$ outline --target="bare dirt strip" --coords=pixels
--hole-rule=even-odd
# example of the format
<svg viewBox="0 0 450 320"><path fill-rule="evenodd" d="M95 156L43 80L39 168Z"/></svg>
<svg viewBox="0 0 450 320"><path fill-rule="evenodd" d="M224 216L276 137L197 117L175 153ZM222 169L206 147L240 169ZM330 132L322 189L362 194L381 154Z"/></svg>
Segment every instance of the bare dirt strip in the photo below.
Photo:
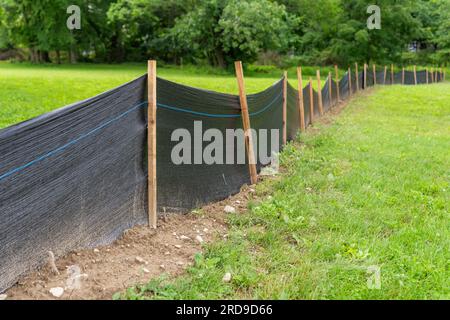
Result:
<svg viewBox="0 0 450 320"><path fill-rule="evenodd" d="M139 226L125 231L122 237L108 246L87 250L74 251L59 259L55 263L60 275L55 274L49 264L21 278L17 284L6 292L8 299L20 300L37 299L43 300L54 299L92 300L101 299L111 299L114 293L121 291L133 285L145 283L164 274L171 278L183 273L188 266L192 265L195 254L202 251L202 245L212 241L227 237L226 214L223 209L228 205L234 207L237 212L244 212L247 207L247 201L254 196L254 189L244 186L240 193L226 200L203 207L199 212L195 211L186 215L169 214L160 219L157 231L144 226ZM73 273L77 269L81 275L78 288L73 289ZM54 297L49 291L53 288L64 288L64 294L59 298Z"/></svg>

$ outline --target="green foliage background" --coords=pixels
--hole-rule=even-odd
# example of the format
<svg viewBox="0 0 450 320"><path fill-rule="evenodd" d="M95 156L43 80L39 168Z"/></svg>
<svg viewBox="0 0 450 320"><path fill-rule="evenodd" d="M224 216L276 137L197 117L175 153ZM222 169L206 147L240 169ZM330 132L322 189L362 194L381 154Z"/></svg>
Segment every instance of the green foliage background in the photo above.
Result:
<svg viewBox="0 0 450 320"><path fill-rule="evenodd" d="M435 64L447 64L450 59L450 0L318 0L314 1L300 0L42 0L0 0L0 52L15 50L25 59L35 62L56 62L67 61L110 62L141 61L150 57L170 63L183 64L187 63L204 64L227 67L233 59L281 66L301 64L325 65L335 63L346 65L355 62ZM82 30L69 31L66 26L67 15L66 10L70 4L80 5L82 17ZM381 30L367 30L367 7L373 3L381 7ZM408 50L412 44L418 48L418 53Z"/></svg>

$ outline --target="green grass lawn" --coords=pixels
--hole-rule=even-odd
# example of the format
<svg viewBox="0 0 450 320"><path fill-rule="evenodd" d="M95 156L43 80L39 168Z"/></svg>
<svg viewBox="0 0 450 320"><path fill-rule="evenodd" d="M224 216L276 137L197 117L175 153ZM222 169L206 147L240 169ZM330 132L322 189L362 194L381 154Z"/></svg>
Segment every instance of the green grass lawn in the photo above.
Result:
<svg viewBox="0 0 450 320"><path fill-rule="evenodd" d="M238 213L229 217L230 229L228 240L222 240L206 247L204 253L195 257L195 265L182 277L169 280L162 278L131 289L116 298L139 299L239 299L243 298L274 299L450 299L450 293L450 107L450 85L446 83L427 86L407 87L398 86L378 88L370 95L356 97L332 125L320 126L320 131L310 131L284 150L281 161L287 170L280 179L262 182L256 189L263 200L249 204L248 212ZM371 265L381 270L381 289L369 289L367 283ZM231 272L233 276L231 283L222 283L225 272Z"/></svg>
<svg viewBox="0 0 450 320"><path fill-rule="evenodd" d="M46 65L14 64L2 62L0 66L0 128L24 121L68 104L88 98L113 88L142 75L146 73L146 64L104 65L87 64L69 65ZM158 75L166 79L187 85L227 93L238 94L237 83L233 72L204 67L185 66L185 67L159 66ZM246 87L248 93L256 93L265 89L281 78L282 70L270 69L267 74L259 70L246 72ZM289 76L291 84L297 86L295 69L290 69ZM313 76L316 67L306 67L305 72L305 86L307 77ZM329 69L323 68L323 77L325 77ZM317 87L316 80L313 85Z"/></svg>

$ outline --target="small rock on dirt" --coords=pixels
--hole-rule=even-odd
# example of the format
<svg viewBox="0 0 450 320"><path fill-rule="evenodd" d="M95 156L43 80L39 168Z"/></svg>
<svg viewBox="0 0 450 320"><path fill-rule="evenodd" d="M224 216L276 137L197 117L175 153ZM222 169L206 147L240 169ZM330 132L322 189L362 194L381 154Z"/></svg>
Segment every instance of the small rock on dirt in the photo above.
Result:
<svg viewBox="0 0 450 320"><path fill-rule="evenodd" d="M180 235L180 239L186 241L191 241L191 238L190 238L186 236L182 235L181 237Z"/></svg>
<svg viewBox="0 0 450 320"><path fill-rule="evenodd" d="M232 277L231 273L226 273L223 278L223 280L222 278L223 282L228 283L231 281Z"/></svg>
<svg viewBox="0 0 450 320"><path fill-rule="evenodd" d="M62 296L64 293L64 289L60 287L54 287L56 288L52 288L48 291L55 297L58 298L62 297Z"/></svg>
<svg viewBox="0 0 450 320"><path fill-rule="evenodd" d="M93 249L94 253L99 253L101 251L98 249L94 249L94 251Z"/></svg>
<svg viewBox="0 0 450 320"><path fill-rule="evenodd" d="M147 274L150 273L150 270L146 269L148 268L143 268L142 271Z"/></svg>
<svg viewBox="0 0 450 320"><path fill-rule="evenodd" d="M136 262L142 264L148 264L148 262L141 257L137 256L135 259Z"/></svg>
<svg viewBox="0 0 450 320"><path fill-rule="evenodd" d="M180 245L175 245L175 248L180 249L183 247Z"/></svg>
<svg viewBox="0 0 450 320"><path fill-rule="evenodd" d="M235 213L236 211L236 209L234 207L230 206L227 205L224 209L225 212L228 213Z"/></svg>
<svg viewBox="0 0 450 320"><path fill-rule="evenodd" d="M0 301L6 300L8 296L5 294L0 294Z"/></svg>
<svg viewBox="0 0 450 320"><path fill-rule="evenodd" d="M200 244L204 242L203 238L199 235L197 236L195 237L197 238L195 238L197 242L201 243Z"/></svg>
<svg viewBox="0 0 450 320"><path fill-rule="evenodd" d="M160 265L160 269L165 270L165 265Z"/></svg>

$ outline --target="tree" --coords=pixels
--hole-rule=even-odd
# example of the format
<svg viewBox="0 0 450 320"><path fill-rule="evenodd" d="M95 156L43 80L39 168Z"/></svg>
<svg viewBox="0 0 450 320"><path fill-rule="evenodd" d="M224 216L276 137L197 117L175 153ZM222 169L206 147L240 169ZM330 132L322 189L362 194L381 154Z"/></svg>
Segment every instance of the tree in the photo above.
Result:
<svg viewBox="0 0 450 320"><path fill-rule="evenodd" d="M267 0L244 0L240 1L234 0L207 0L202 2L201 6L188 13L179 19L171 31L172 38L176 41L179 52L188 52L192 56L206 59L210 64L222 67L226 67L231 61L240 59L248 61L255 60L259 52L270 49L282 51L287 49L289 41L290 31L288 22L289 18L284 6Z"/></svg>

